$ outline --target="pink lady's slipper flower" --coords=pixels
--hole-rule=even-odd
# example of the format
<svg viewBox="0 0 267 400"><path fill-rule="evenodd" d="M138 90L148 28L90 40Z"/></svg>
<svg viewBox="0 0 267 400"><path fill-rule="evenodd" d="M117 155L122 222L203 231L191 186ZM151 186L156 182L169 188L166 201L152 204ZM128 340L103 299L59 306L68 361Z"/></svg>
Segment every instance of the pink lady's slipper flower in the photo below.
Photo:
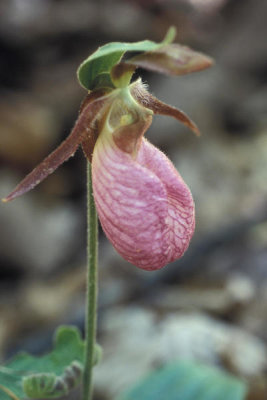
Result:
<svg viewBox="0 0 267 400"><path fill-rule="evenodd" d="M4 201L8 201L25 193L37 185L73 154L81 143L85 156L92 164L93 191L97 210L102 227L110 241L123 258L140 268L147 270L155 270L181 257L187 248L194 232L195 222L194 202L189 189L171 162L164 154L145 139L144 135L151 123L153 114L169 115L179 120L198 134L197 126L181 111L164 103L153 97L139 80L133 83L115 88L103 88L91 91L82 105L79 117L69 137L19 184L16 188ZM142 63L154 63L149 54L148 59L140 58ZM211 64L209 59L202 68ZM162 53L159 61L163 65L162 57ZM136 56L135 63L139 63Z"/></svg>
<svg viewBox="0 0 267 400"><path fill-rule="evenodd" d="M140 83L138 83L121 95L128 96L129 102L127 106L122 107L120 96L114 102L110 108L103 127L95 145L92 161L93 186L96 205L101 224L108 238L119 253L128 261L141 268L148 270L158 269L182 256L188 245L193 234L195 225L194 204L190 191L168 158L159 150L145 139L143 135L150 125L152 120L152 113L150 109L137 102L131 94L145 92Z"/></svg>

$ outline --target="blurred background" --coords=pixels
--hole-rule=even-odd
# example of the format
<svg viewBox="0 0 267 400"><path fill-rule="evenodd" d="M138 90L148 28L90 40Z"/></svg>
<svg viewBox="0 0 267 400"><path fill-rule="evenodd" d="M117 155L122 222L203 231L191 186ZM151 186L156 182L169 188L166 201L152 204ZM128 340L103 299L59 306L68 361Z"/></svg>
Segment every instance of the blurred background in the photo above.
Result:
<svg viewBox="0 0 267 400"><path fill-rule="evenodd" d="M211 69L183 77L171 78L139 70L141 76L158 98L185 111L199 125L202 135L199 139L176 121L165 117L155 117L147 137L170 157L192 191L196 205L196 231L190 247L182 259L157 272L146 272L139 270L122 259L100 231L99 260L100 275L98 340L104 348L104 361L95 369L96 399L111 399L156 366L180 358L188 358L219 366L247 381L250 387L249 400L267 399L267 115L267 2L260 0L109 0L0 0L0 196L4 196L69 133L75 121L80 104L86 93L77 83L76 72L79 63L99 46L111 41L161 40L171 24L177 27L177 41L212 56L217 62ZM0 204L0 357L2 362L21 348L36 354L50 350L53 331L58 324L69 323L83 327L86 256L86 161L80 151L33 191L9 204Z"/></svg>

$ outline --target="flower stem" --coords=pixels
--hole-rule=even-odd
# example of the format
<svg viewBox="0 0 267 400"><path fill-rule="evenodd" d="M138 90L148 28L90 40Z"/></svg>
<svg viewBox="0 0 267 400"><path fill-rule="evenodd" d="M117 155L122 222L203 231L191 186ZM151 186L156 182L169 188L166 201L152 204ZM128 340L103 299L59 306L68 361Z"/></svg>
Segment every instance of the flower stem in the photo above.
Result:
<svg viewBox="0 0 267 400"><path fill-rule="evenodd" d="M91 168L89 161L87 164L87 198L88 204L87 213L88 245L87 249L88 255L87 285L86 302L85 331L85 361L83 381L83 400L92 400L92 376L94 360L94 351L96 342L97 298L97 263L98 241L97 235L98 233L98 225L97 216L93 194Z"/></svg>

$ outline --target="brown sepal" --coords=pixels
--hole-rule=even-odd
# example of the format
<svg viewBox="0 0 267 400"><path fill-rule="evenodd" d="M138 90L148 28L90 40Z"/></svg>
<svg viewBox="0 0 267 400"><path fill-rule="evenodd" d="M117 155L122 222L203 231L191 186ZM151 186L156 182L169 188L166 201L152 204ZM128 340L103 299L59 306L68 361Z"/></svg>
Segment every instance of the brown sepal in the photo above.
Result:
<svg viewBox="0 0 267 400"><path fill-rule="evenodd" d="M177 44L168 44L162 46L156 50L142 53L126 61L130 64L150 70L169 75L181 75L202 70L208 68L213 64L213 60L209 57L199 52L194 51L188 47Z"/></svg>
<svg viewBox="0 0 267 400"><path fill-rule="evenodd" d="M80 144L91 132L94 128L94 121L98 116L100 111L106 103L108 96L103 96L102 93L95 93L91 92L85 100L82 105L79 116L69 136L60 144L58 148L45 158L32 172L28 174L14 190L5 198L1 201L7 202L26 193L32 189L57 169L60 165L74 154Z"/></svg>
<svg viewBox="0 0 267 400"><path fill-rule="evenodd" d="M148 92L142 85L141 83L136 83L138 84L132 86L131 92L134 98L143 106L152 110L155 114L159 114L173 117L179 121L192 130L195 134L199 136L200 132L198 128L194 122L182 111L159 100Z"/></svg>

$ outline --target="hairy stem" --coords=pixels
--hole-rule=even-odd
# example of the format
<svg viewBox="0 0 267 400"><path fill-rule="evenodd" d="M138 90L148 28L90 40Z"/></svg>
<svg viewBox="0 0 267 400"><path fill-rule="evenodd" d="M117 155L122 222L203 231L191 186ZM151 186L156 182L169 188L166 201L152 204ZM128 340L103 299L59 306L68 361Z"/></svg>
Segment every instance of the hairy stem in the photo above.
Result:
<svg viewBox="0 0 267 400"><path fill-rule="evenodd" d="M97 216L93 194L92 183L91 166L89 162L87 164L87 198L88 204L87 213L88 241L88 245L87 249L88 255L87 285L86 302L85 334L86 345L85 352L85 363L83 381L83 400L92 400L92 381L94 358L94 350L96 342L97 298L97 262L98 240L97 233L98 235L98 225Z"/></svg>

